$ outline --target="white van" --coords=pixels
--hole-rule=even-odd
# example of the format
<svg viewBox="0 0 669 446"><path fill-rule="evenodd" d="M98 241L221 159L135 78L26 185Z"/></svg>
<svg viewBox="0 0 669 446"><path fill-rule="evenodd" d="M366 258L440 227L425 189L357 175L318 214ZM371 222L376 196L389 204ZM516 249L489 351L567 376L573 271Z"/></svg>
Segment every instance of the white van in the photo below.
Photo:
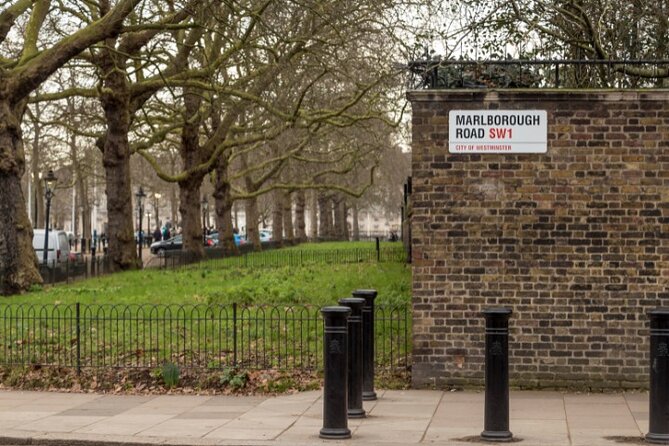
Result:
<svg viewBox="0 0 669 446"><path fill-rule="evenodd" d="M50 264L54 262L65 262L68 260L70 253L69 240L66 232L61 230L53 229L55 230L49 230L49 238L47 256L47 264ZM45 229L34 229L33 243L33 247L37 256L39 263L43 263L44 255Z"/></svg>

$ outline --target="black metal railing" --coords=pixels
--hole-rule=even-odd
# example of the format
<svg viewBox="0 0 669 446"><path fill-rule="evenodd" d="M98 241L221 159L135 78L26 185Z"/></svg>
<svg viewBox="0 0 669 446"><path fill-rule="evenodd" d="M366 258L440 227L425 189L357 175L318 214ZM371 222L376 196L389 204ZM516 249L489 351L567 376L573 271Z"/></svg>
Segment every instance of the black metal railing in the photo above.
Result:
<svg viewBox="0 0 669 446"><path fill-rule="evenodd" d="M378 262L406 262L406 253L399 242L396 247L333 249L329 250L315 249L285 249L265 250L258 252L244 252L238 255L228 255L221 249L210 249L206 251L206 264L201 264L201 259L193 257L186 252L178 251L167 253L162 257L161 266L168 269L174 269L186 266L195 267L202 265L219 268L234 267L241 268L297 266L335 264L369 263Z"/></svg>
<svg viewBox="0 0 669 446"><path fill-rule="evenodd" d="M67 283L108 274L114 271L111 266L111 259L105 255L75 258L62 261L53 261L39 264L39 271L44 284Z"/></svg>
<svg viewBox="0 0 669 446"><path fill-rule="evenodd" d="M105 305L76 303L67 305L41 305L19 304L0 305L0 366L55 366L80 370L84 368L156 368L167 362L191 369L238 367L249 369L318 370L322 368L323 354L322 347L323 323L319 307L294 305L246 306L236 304L220 305ZM408 370L410 346L410 310L408 305L376 305L375 310L375 364L377 369Z"/></svg>
<svg viewBox="0 0 669 446"><path fill-rule="evenodd" d="M669 86L669 60L526 60L520 59L475 61L471 60L447 60L434 59L410 61L406 68L411 72L410 88L447 89L480 88L662 88Z"/></svg>

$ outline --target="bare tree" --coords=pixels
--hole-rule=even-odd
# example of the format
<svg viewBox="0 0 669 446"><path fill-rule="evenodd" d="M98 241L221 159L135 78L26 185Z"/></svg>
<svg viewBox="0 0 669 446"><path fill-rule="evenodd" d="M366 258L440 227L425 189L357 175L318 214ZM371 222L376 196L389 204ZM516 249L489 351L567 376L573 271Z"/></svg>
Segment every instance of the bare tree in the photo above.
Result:
<svg viewBox="0 0 669 446"><path fill-rule="evenodd" d="M119 0L114 7L109 9L96 20L68 36L40 49L40 36L43 25L48 16L58 11L50 10L51 2L47 0L16 0L0 12L0 43L6 42L11 31L17 27L19 18L27 15L24 38L19 51L3 51L0 68L0 210L0 294L12 294L27 290L32 285L41 281L32 244L32 230L24 204L24 197L20 182L25 165L21 124L28 96L34 91L52 74L69 60L90 46L106 38L117 35L122 31L123 22L141 0Z"/></svg>

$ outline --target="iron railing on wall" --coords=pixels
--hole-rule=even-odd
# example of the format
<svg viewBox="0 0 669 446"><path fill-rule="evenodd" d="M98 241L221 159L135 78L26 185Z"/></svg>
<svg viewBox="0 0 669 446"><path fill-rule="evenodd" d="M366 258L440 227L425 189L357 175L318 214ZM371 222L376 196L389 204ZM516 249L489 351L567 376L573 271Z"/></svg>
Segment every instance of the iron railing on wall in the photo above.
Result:
<svg viewBox="0 0 669 446"><path fill-rule="evenodd" d="M84 368L156 368L167 362L191 369L238 367L249 369L318 370L322 368L323 354L322 347L323 323L319 308L315 306L285 305L262 306L224 305L105 305L76 303L67 305L41 305L19 304L0 305L0 366L55 366L80 370ZM378 304L375 308L375 362L378 369L407 370L409 365L410 338L410 311L408 305L385 306Z"/></svg>
<svg viewBox="0 0 669 446"><path fill-rule="evenodd" d="M512 59L506 60L455 60L426 59L411 61L406 67L412 74L410 88L448 89L467 88L645 88L664 88L669 86L669 60L563 60L559 59L541 60Z"/></svg>

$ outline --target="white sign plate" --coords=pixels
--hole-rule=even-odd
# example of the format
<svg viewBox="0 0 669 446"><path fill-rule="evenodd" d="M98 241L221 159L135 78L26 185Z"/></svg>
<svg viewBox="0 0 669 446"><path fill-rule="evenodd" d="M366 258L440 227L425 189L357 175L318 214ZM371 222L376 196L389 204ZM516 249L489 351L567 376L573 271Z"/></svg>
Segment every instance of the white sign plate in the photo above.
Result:
<svg viewBox="0 0 669 446"><path fill-rule="evenodd" d="M449 153L467 153L474 154L547 153L547 114L545 110L450 110L449 115Z"/></svg>

